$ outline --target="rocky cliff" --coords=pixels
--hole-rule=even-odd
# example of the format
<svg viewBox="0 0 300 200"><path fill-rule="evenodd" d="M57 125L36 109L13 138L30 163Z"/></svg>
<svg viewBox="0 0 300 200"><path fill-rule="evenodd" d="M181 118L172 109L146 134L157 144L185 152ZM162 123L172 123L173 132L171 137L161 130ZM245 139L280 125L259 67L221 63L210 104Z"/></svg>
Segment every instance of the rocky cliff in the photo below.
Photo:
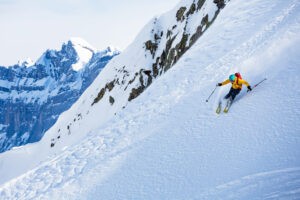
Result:
<svg viewBox="0 0 300 200"><path fill-rule="evenodd" d="M0 67L0 153L13 147L39 141L44 134L56 121L59 115L70 107L93 81L108 62L115 56L120 53L110 47L102 51L97 51L87 43L81 39L77 38L72 38L71 40L63 44L61 50L47 50L34 65L29 60L10 67Z"/></svg>

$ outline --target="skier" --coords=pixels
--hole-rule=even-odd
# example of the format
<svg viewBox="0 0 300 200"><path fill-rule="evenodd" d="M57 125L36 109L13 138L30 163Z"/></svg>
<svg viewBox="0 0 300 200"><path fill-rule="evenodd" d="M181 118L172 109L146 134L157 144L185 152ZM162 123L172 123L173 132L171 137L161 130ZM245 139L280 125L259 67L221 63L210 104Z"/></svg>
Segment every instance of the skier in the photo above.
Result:
<svg viewBox="0 0 300 200"><path fill-rule="evenodd" d="M248 82L242 79L241 75L238 73L234 73L236 74L231 74L228 79L221 83L218 83L217 86L222 86L227 84L230 83L232 84L232 86L229 92L224 98L226 99L230 98L229 100L232 102L236 96L237 95L238 95L242 88L242 86L243 84L247 86L248 89L247 92L252 90L252 89Z"/></svg>

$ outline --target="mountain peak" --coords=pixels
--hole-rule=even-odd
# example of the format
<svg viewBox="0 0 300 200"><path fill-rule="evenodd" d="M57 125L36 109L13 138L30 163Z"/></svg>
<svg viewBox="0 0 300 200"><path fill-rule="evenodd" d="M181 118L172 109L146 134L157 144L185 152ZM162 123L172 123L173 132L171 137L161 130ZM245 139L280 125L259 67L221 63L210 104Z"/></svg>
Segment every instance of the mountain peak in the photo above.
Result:
<svg viewBox="0 0 300 200"><path fill-rule="evenodd" d="M96 48L95 48L86 41L84 39L77 37L71 37L68 41L67 43L71 43L73 47L80 47L88 49L91 51L95 51L93 52L97 51Z"/></svg>
<svg viewBox="0 0 300 200"><path fill-rule="evenodd" d="M120 50L117 48L113 46L109 45L109 46L104 49L105 50L100 51L101 54L111 56L118 54L120 54L121 50Z"/></svg>
<svg viewBox="0 0 300 200"><path fill-rule="evenodd" d="M77 61L76 63L72 65L73 70L78 71L82 69L89 61L97 50L93 47L87 42L81 38L77 37L72 37L67 43L67 45L71 45L76 52L77 54Z"/></svg>
<svg viewBox="0 0 300 200"><path fill-rule="evenodd" d="M71 66L73 70L78 71L82 69L89 62L92 57L97 51L94 47L84 40L80 38L76 37L71 37L68 41L63 43L61 50L57 51L58 50L48 50L40 57L36 63L37 64L41 64L45 66L51 65L49 63L49 59L53 57L62 56L64 57L63 60L76 59L75 63Z"/></svg>
<svg viewBox="0 0 300 200"><path fill-rule="evenodd" d="M34 63L31 58L27 58L26 60L20 60L18 61L18 65L24 67L29 67L34 65Z"/></svg>

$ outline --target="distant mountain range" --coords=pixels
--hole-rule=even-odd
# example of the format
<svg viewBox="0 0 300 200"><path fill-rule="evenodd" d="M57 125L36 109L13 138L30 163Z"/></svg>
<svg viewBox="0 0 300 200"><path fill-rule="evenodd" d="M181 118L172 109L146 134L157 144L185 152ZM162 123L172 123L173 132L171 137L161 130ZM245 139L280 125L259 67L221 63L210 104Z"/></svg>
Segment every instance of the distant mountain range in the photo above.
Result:
<svg viewBox="0 0 300 200"><path fill-rule="evenodd" d="M61 46L61 50L48 50L34 63L29 59L25 61L9 67L0 67L0 152L3 152L12 148L12 147L34 142L39 141L47 130L55 123L60 114L70 108L70 107L93 81L99 73L112 58L120 53L118 50L110 47L102 51L98 51L82 39L78 38L72 38Z"/></svg>
<svg viewBox="0 0 300 200"><path fill-rule="evenodd" d="M39 142L13 149L0 155L0 199L103 199L107 200L124 199L220 199L224 200L273 199L300 199L300 107L300 91L297 85L299 81L300 66L300 0L287 1L277 0L254 1L236 0L181 0L172 10L153 19L146 25L127 49L109 62L93 82L69 109L61 114L55 124L47 131ZM222 112L227 101L222 99L229 92L231 84L216 88L217 83L227 79L233 72L240 72L254 90L248 93L245 86L234 101L228 113ZM49 65L45 55L38 62L53 73L47 72L53 80L77 79L77 76L58 75L53 67ZM76 81L70 81L65 96L56 98L67 99L71 96L68 91L79 86ZM48 93L55 94L61 88L59 84L51 88L52 83L45 83ZM48 52L48 57L64 64L64 59L54 52ZM55 108L56 102L46 102L43 95L36 101ZM70 62L70 71L83 70L81 65ZM215 113L219 101L223 102L220 114ZM91 56L89 48L83 48L82 54ZM216 89L209 102L204 100ZM84 63L89 59L77 59ZM289 78L283 80L283 75Z"/></svg>
<svg viewBox="0 0 300 200"><path fill-rule="evenodd" d="M34 75L39 77L33 87L31 79L21 86L34 88L30 93L37 92L34 99L26 92L20 91L17 99L10 91L12 105L2 106L9 111L1 111L7 115L2 120L5 125L12 123L9 127L14 130L8 130L7 125L1 128L9 133L9 137L2 139L2 145L8 150L11 141L19 142L15 145L38 141L43 136L45 131L50 127L40 144L44 148L51 148L51 154L82 139L89 133L112 118L128 106L131 102L137 98L151 85L175 65L179 60L208 29L217 17L225 5L224 1L206 1L200 0L196 3L191 0L181 2L170 11L149 21L127 49L109 63L98 76L98 67L102 68L114 54L111 49L97 54L90 45L80 39L72 40L62 46L61 51L46 51L33 68L25 66L29 64L23 63L24 67L19 69L42 68ZM82 95L82 92L94 78L95 80ZM14 127L21 127L22 133L15 132ZM61 115L61 110L68 109L74 103L71 109ZM33 117L26 115L28 113L40 113ZM22 107L24 101L29 105L26 109ZM29 116L36 123L28 123ZM70 101L67 106L65 101ZM58 117L57 123L53 124ZM44 156L39 152L40 157ZM22 102L18 99L22 97ZM32 105L32 101L37 102ZM6 122L8 118L10 123ZM82 68L87 61L88 63ZM82 96L76 101L80 95Z"/></svg>

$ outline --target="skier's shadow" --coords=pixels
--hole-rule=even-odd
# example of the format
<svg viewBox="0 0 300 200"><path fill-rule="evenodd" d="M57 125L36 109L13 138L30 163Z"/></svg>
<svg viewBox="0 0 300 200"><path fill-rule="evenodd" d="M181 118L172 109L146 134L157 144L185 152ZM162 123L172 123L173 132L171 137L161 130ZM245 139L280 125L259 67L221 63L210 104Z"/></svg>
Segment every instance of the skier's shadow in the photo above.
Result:
<svg viewBox="0 0 300 200"><path fill-rule="evenodd" d="M248 91L246 90L242 90L236 97L233 102L233 103L237 103L238 102L243 98L248 96L252 94L250 93L253 93L253 91L246 92Z"/></svg>
<svg viewBox="0 0 300 200"><path fill-rule="evenodd" d="M233 104L235 102L241 101L240 100L244 97L249 93L246 91L241 91L236 97L234 101L233 100Z"/></svg>
<svg viewBox="0 0 300 200"><path fill-rule="evenodd" d="M235 98L232 103L230 107L231 107L236 103L238 102L247 95L247 91L241 91ZM224 105L222 104L226 105L228 99L223 98L228 94L226 93L223 95L221 95L221 98L219 102L223 103L221 104Z"/></svg>

